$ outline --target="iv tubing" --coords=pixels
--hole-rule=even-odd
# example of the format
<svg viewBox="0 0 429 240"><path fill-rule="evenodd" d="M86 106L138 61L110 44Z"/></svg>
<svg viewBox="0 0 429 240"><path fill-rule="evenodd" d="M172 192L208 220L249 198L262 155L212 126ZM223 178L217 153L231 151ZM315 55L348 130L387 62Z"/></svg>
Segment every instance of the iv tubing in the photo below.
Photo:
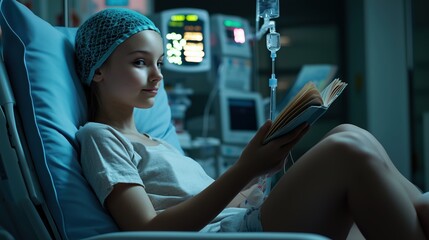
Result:
<svg viewBox="0 0 429 240"><path fill-rule="evenodd" d="M269 19L264 19L264 23L263 24L259 30L260 31L256 31L255 39L258 40L260 40L262 37L268 30L273 28L274 21L273 23L273 21L269 21ZM259 20L258 23L259 25Z"/></svg>
<svg viewBox="0 0 429 240"><path fill-rule="evenodd" d="M276 107L276 96L277 80L275 76L275 63L276 53L272 51L271 53L272 63L272 72L271 77L269 80L269 86L271 90L270 93L270 120L274 122ZM267 175L265 176L260 178L259 180L259 184L265 184L264 194L266 198L271 190L270 184L271 186L271 178Z"/></svg>
<svg viewBox="0 0 429 240"><path fill-rule="evenodd" d="M274 57L275 53L272 53L272 71L271 77L269 80L269 87L271 88L270 95L270 120L273 121L274 121L276 108L276 96L277 80L275 76L274 67L275 69L275 55Z"/></svg>

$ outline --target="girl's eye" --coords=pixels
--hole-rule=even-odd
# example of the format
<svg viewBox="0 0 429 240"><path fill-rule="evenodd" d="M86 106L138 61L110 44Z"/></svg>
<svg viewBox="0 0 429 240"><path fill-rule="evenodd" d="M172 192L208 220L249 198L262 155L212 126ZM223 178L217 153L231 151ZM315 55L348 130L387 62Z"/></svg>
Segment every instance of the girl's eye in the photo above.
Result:
<svg viewBox="0 0 429 240"><path fill-rule="evenodd" d="M157 63L158 68L161 68L163 66L163 62L161 61Z"/></svg>
<svg viewBox="0 0 429 240"><path fill-rule="evenodd" d="M135 61L134 60L134 65L138 66L142 66L145 65L145 61L143 59L139 59Z"/></svg>

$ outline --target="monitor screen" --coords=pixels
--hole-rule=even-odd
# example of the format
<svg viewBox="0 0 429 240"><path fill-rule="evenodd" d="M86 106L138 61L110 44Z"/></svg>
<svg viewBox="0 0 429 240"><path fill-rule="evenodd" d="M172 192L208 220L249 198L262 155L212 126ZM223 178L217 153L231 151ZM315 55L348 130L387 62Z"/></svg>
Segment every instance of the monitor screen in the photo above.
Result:
<svg viewBox="0 0 429 240"><path fill-rule="evenodd" d="M231 130L235 130L238 131L243 130L252 131L256 131L258 127L257 110L257 104L255 99L247 99L233 98L233 97L228 99L229 114L230 120L230 126Z"/></svg>
<svg viewBox="0 0 429 240"><path fill-rule="evenodd" d="M259 93L224 89L219 92L217 112L216 113L221 135L220 137L223 143L238 144L247 144L254 135L265 119L264 114L262 98Z"/></svg>
<svg viewBox="0 0 429 240"><path fill-rule="evenodd" d="M190 13L178 13L176 14L172 14L169 19L167 24L166 41L167 41L165 46L166 50L166 57L168 62L180 66L191 66L198 65L202 63L206 54L205 53L206 48L204 40L205 37L204 30L206 23L205 19L200 18L198 14Z"/></svg>
<svg viewBox="0 0 429 240"><path fill-rule="evenodd" d="M225 34L228 44L239 45L243 45L246 41L246 37L245 30L242 23L238 21L230 20L224 20Z"/></svg>

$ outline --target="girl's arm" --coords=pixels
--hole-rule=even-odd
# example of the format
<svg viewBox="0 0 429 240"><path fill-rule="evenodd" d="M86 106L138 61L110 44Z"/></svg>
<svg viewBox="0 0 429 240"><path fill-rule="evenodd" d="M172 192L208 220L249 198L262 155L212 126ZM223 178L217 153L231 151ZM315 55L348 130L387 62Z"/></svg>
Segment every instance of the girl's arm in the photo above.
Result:
<svg viewBox="0 0 429 240"><path fill-rule="evenodd" d="M131 184L117 184L105 201L105 205L108 210L122 230L141 230L159 231L166 230L175 231L198 231L206 225L226 207L231 201L251 180L257 176L265 173L274 168L284 159L285 155L305 132L307 126L302 126L292 133L285 137L274 140L267 144L262 145L262 141L270 125L270 121L260 129L252 140L245 149L237 162L215 181L198 195L175 206L169 208L160 213L156 214L153 206L145 190L142 186Z"/></svg>
<svg viewBox="0 0 429 240"><path fill-rule="evenodd" d="M219 214L233 198L253 177L242 171L237 167L233 166L202 192L194 197L175 206L169 208L158 214L157 215L152 204L145 190L142 186L133 184L117 184L106 199L105 204L108 210L122 231L163 231L167 230L174 231L198 231L206 225L218 214Z"/></svg>

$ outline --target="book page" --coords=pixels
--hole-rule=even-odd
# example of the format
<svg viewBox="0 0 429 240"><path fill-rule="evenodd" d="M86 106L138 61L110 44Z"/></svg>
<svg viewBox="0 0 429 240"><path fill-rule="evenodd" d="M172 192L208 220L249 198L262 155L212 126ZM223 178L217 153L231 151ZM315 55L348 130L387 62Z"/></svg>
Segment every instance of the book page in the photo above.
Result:
<svg viewBox="0 0 429 240"><path fill-rule="evenodd" d="M324 105L324 106L329 107L334 100L340 95L347 85L347 83L343 82L337 78L338 79L334 79L321 93Z"/></svg>
<svg viewBox="0 0 429 240"><path fill-rule="evenodd" d="M310 106L322 106L323 102L322 98L314 83L310 82L305 85L291 101L280 113L274 121L268 133L267 137L271 135L279 129L286 125L294 118L298 115L304 110Z"/></svg>

